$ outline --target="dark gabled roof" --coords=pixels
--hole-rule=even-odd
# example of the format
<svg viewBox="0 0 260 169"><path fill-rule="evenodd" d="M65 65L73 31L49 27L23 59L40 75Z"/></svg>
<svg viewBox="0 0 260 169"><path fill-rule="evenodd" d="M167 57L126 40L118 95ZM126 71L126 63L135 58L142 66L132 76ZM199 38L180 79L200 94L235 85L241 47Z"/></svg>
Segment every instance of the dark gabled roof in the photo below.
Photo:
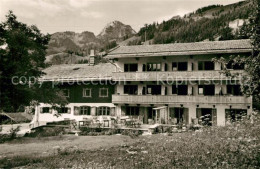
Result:
<svg viewBox="0 0 260 169"><path fill-rule="evenodd" d="M63 82L70 81L81 81L102 80L110 80L112 77L112 72L115 72L115 68L116 68L113 64L109 63L100 63L100 64L92 66L87 64L72 64L54 65L43 70L44 73L47 73L38 80L41 81L65 81Z"/></svg>
<svg viewBox="0 0 260 169"><path fill-rule="evenodd" d="M252 46L250 42L251 41L247 39L245 40L239 40L217 41L200 42L188 43L179 43L167 44L147 45L125 46L121 46L110 52L106 57L109 58L117 58L138 57L161 56L166 56L187 55L208 54L231 53L240 53L249 52L252 50Z"/></svg>

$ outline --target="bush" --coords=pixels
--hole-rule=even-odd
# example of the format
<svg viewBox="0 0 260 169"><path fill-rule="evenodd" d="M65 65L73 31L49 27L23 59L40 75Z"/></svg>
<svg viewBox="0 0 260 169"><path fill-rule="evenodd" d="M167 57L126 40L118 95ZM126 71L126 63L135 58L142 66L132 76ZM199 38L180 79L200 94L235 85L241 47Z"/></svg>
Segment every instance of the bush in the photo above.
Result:
<svg viewBox="0 0 260 169"><path fill-rule="evenodd" d="M52 127L54 128L47 127L43 128L45 127L43 127L35 129L35 131L30 133L26 133L25 136L26 137L43 137L56 136L60 136L64 134L65 132L64 128L62 127Z"/></svg>
<svg viewBox="0 0 260 169"><path fill-rule="evenodd" d="M142 134L143 132L139 130L124 130L120 133L123 135L126 135L132 137L130 138L135 138Z"/></svg>
<svg viewBox="0 0 260 169"><path fill-rule="evenodd" d="M81 130L80 135L91 136L106 135L113 135L119 133L119 130L117 129L109 129L93 128L83 127L79 129Z"/></svg>
<svg viewBox="0 0 260 169"><path fill-rule="evenodd" d="M10 129L10 133L6 134L1 134L0 137L0 143L4 143L4 142L13 140L17 138L17 134L20 130L20 126L15 127L17 128L12 128Z"/></svg>

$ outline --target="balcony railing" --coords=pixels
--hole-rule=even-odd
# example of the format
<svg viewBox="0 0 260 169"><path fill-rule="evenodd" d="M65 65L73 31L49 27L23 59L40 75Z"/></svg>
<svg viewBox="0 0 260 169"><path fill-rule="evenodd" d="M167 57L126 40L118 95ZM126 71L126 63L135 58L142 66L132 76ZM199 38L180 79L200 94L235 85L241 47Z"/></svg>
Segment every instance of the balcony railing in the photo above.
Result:
<svg viewBox="0 0 260 169"><path fill-rule="evenodd" d="M188 80L226 80L231 79L227 77L222 73L220 73L220 70L213 70L211 71L168 71L162 72L164 71L154 72L113 72L112 77L113 80L118 81L167 81ZM242 74L245 74L244 70L232 70L229 72L233 75L237 75L236 78L238 80L240 79Z"/></svg>
<svg viewBox="0 0 260 169"><path fill-rule="evenodd" d="M252 100L252 97L238 96L190 96L170 95L112 95L112 102L116 104L170 104L177 103L181 104L185 103L198 104L248 104L246 105L251 104Z"/></svg>

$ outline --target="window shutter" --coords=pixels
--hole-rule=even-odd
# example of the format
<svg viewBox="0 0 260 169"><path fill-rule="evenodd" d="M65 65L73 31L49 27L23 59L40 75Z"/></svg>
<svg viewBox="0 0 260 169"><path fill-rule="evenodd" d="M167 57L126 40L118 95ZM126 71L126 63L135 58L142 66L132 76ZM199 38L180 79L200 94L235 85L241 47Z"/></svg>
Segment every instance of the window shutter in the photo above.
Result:
<svg viewBox="0 0 260 169"><path fill-rule="evenodd" d="M80 107L76 107L75 105L74 110L74 115L79 115Z"/></svg>
<svg viewBox="0 0 260 169"><path fill-rule="evenodd" d="M96 114L96 107L90 107L90 115L95 116Z"/></svg>
<svg viewBox="0 0 260 169"><path fill-rule="evenodd" d="M98 113L99 109L100 108L96 107L96 116L100 115L99 114L99 111Z"/></svg>
<svg viewBox="0 0 260 169"><path fill-rule="evenodd" d="M165 87L165 95L168 95L168 89L169 88Z"/></svg>
<svg viewBox="0 0 260 169"><path fill-rule="evenodd" d="M217 110L216 109L212 109L212 125L215 126L217 125Z"/></svg>
<svg viewBox="0 0 260 169"><path fill-rule="evenodd" d="M68 107L68 112L66 113L70 114L71 113L71 109L72 108Z"/></svg>
<svg viewBox="0 0 260 169"><path fill-rule="evenodd" d="M201 116L201 110L202 109L198 108L196 110L196 118L198 118L198 120Z"/></svg>
<svg viewBox="0 0 260 169"><path fill-rule="evenodd" d="M43 113L43 107L40 107L40 113Z"/></svg>
<svg viewBox="0 0 260 169"><path fill-rule="evenodd" d="M121 108L121 116L125 116L126 112L126 108L127 107L123 106Z"/></svg>
<svg viewBox="0 0 260 169"><path fill-rule="evenodd" d="M184 108L184 116L185 124L189 124L189 109L188 108Z"/></svg>
<svg viewBox="0 0 260 169"><path fill-rule="evenodd" d="M110 110L110 114L111 116L115 116L115 107L111 107Z"/></svg>

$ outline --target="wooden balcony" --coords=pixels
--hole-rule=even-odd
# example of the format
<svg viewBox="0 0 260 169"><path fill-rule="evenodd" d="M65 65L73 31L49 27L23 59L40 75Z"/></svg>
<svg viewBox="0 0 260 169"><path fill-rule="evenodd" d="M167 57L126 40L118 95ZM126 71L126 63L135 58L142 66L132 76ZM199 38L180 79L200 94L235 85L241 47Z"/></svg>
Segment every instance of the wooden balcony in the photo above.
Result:
<svg viewBox="0 0 260 169"><path fill-rule="evenodd" d="M230 78L226 77L223 73L220 73L220 70L214 70L212 71L168 71L162 72L164 71L156 72L113 72L112 77L113 81L168 81L187 80L226 80ZM237 74L238 75L236 78L238 81L241 77L241 75L245 73L244 70L231 70L231 74L233 75Z"/></svg>
<svg viewBox="0 0 260 169"><path fill-rule="evenodd" d="M233 104L243 104L250 105L252 102L252 97L238 96L190 96L170 95L112 95L112 103L117 104L175 104L173 103L183 104L187 103L192 104L224 104L228 105Z"/></svg>

